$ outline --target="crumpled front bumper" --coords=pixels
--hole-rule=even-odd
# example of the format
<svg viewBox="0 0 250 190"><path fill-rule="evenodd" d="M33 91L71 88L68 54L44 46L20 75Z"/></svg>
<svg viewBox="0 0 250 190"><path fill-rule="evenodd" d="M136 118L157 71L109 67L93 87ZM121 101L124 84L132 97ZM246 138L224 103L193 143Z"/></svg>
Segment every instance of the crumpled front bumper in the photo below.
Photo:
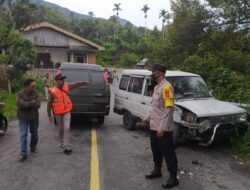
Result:
<svg viewBox="0 0 250 190"><path fill-rule="evenodd" d="M207 123L199 123L201 124L195 123L191 123L183 121L182 121L178 123L190 130L188 131L196 131L196 132L191 134L193 139L195 139L199 141L199 145L202 146L208 147L209 146L216 140L229 139L235 136L243 136L247 130L248 128L247 122L233 123L219 123L215 125L211 125ZM197 135L194 135L192 134L196 134Z"/></svg>

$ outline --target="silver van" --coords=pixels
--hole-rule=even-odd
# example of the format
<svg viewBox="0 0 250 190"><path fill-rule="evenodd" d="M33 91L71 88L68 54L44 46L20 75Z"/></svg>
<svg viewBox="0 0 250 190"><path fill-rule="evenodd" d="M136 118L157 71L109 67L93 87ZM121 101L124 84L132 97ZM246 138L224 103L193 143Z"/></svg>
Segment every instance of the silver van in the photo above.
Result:
<svg viewBox="0 0 250 190"><path fill-rule="evenodd" d="M105 116L109 115L110 107L110 87L106 78L105 80L104 69L97 65L90 64L70 63L65 63L61 65L60 70L62 74L67 77L65 80L67 82L71 82L85 80L89 81L90 85L78 88L71 91L70 95L73 105L72 114L81 114L89 116L96 117L100 124L104 123Z"/></svg>
<svg viewBox="0 0 250 190"><path fill-rule="evenodd" d="M231 103L218 100L215 99L202 77L196 74L178 71L166 71L166 78L172 85L174 89L175 99L174 121L175 125L174 138L176 144L179 142L184 142L188 139L197 140L200 145L207 146L211 145L216 140L220 140L229 139L233 136L238 134L243 135L246 131L247 127L246 123L247 115L246 110ZM150 110L153 90L151 86L151 71L145 70L124 70L121 77L115 92L114 105L114 112L123 115L123 126L127 129L131 130L135 128L137 122L148 115Z"/></svg>

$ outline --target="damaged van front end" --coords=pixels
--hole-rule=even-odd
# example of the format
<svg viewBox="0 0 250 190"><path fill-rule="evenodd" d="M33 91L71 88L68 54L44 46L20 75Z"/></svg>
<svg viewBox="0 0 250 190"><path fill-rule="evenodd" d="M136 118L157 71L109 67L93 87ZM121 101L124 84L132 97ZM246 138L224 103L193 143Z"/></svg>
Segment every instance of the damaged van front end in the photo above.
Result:
<svg viewBox="0 0 250 190"><path fill-rule="evenodd" d="M247 124L246 122L247 118L247 114L245 110L241 108L230 103L217 100L213 98L208 98L206 99L202 99L186 100L176 101L176 105L174 118L176 127L178 131L178 139L182 140L186 139L197 140L201 146L209 146L215 141L227 140L235 136L243 136L247 129Z"/></svg>

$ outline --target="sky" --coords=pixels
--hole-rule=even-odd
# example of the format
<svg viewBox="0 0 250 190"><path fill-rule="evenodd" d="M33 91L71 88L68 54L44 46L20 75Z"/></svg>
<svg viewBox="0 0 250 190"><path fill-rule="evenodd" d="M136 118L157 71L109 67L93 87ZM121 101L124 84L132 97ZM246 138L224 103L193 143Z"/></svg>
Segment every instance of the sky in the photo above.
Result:
<svg viewBox="0 0 250 190"><path fill-rule="evenodd" d="M76 12L84 14L88 14L89 11L92 11L96 17L106 18L107 20L111 16L115 14L113 8L115 3L121 3L121 7L122 11L121 11L119 16L129 21L137 26L145 26L145 21L144 14L141 10L142 6L146 4L151 8L148 12L147 27L151 29L156 25L161 30L161 21L159 17L160 10L164 9L170 11L170 0L46 0L46 1L57 4L61 6L69 9Z"/></svg>

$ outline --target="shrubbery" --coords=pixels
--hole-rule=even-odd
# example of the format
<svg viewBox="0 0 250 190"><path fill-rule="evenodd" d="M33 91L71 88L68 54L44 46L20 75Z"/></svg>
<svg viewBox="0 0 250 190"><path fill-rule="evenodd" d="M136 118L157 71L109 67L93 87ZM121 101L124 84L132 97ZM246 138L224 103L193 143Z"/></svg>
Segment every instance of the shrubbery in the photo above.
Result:
<svg viewBox="0 0 250 190"><path fill-rule="evenodd" d="M16 98L15 94L9 94L8 92L1 90L0 91L0 101L5 103L5 105L0 111L0 112L4 113L5 116L9 119L11 119L15 117L16 115Z"/></svg>
<svg viewBox="0 0 250 190"><path fill-rule="evenodd" d="M0 111L9 119L11 119L15 117L16 115L16 93L11 93L11 94L4 90L0 90L0 101L5 103L5 105ZM35 78L36 86L36 88L40 96L41 100L44 100L45 98L44 89L42 83L42 79L38 77L39 78ZM24 81L26 77L22 77L22 81L18 81L14 86L15 87L15 91L17 92L23 88L23 81Z"/></svg>
<svg viewBox="0 0 250 190"><path fill-rule="evenodd" d="M134 67L136 63L140 60L138 56L136 54L130 53L126 53L120 56L119 65L123 66L122 67L130 68L132 67L133 69L133 65Z"/></svg>

